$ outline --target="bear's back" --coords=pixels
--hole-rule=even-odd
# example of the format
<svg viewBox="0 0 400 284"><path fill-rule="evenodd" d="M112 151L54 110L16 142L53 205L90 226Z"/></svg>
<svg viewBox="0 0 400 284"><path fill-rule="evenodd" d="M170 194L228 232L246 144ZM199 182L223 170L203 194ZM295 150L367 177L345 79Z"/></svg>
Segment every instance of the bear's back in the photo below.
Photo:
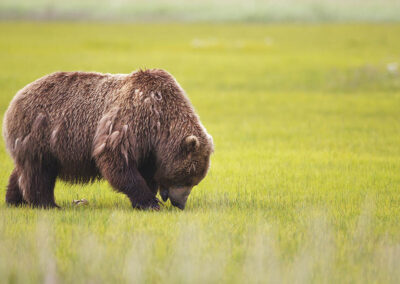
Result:
<svg viewBox="0 0 400 284"><path fill-rule="evenodd" d="M102 115L106 105L121 82L121 76L115 76L108 74L77 72L57 72L41 78L31 83L19 91L12 101L5 115L3 129L3 133L8 150L14 159L21 153L15 146L29 136L34 137L37 141L30 141L30 147L36 147L33 145L40 145L40 151L47 152L41 154L51 154L57 159L61 169L60 175L65 177L78 175L73 171L88 172L94 174L93 163L91 154L93 138L98 122ZM32 126L37 118L43 115L45 120L42 126L35 131L41 133L32 133Z"/></svg>

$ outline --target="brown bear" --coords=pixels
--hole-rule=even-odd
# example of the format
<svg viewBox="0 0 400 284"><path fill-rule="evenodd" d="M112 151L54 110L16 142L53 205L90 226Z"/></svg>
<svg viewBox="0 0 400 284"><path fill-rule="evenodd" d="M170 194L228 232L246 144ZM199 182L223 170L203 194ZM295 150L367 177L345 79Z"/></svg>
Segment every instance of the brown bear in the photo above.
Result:
<svg viewBox="0 0 400 284"><path fill-rule="evenodd" d="M158 69L136 71L130 74L105 74L90 72L57 72L38 79L18 92L12 101L5 115L3 126L3 133L7 149L14 161L15 167L10 177L6 195L6 203L14 205L26 203L36 207L58 207L54 198L54 189L56 178L75 183L85 183L103 178L107 180L114 189L127 195L134 208L159 210L159 201L156 196L159 189L164 202L169 198L174 206L184 209L190 190L205 177L210 165L210 156L213 151L213 141L201 123L184 91L173 77L166 71Z"/></svg>

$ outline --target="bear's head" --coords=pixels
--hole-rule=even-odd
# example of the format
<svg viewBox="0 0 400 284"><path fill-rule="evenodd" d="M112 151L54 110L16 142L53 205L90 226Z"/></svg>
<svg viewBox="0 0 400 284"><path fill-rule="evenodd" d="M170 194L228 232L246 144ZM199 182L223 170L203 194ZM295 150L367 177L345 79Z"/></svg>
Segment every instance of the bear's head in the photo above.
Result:
<svg viewBox="0 0 400 284"><path fill-rule="evenodd" d="M156 179L160 185L160 194L164 202L170 199L172 205L183 210L184 209L189 195L193 187L197 185L206 175L210 166L210 156L213 151L213 144L212 137L207 134L199 136L193 135L189 135L183 138L178 145L173 153L160 153L160 160L156 175Z"/></svg>

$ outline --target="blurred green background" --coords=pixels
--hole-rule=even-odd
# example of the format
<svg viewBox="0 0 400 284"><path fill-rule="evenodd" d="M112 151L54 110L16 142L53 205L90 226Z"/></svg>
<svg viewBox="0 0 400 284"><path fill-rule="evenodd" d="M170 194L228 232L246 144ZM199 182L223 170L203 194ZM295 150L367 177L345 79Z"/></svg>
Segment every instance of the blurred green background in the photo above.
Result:
<svg viewBox="0 0 400 284"><path fill-rule="evenodd" d="M178 21L183 22L204 21L221 22L225 21L258 22L312 22L343 21L347 22L362 21L375 22L400 21L400 1L396 0L193 0L189 1L181 0L73 0L66 1L60 0L37 0L33 1L21 0L0 0L0 18L5 19L65 20L138 21Z"/></svg>

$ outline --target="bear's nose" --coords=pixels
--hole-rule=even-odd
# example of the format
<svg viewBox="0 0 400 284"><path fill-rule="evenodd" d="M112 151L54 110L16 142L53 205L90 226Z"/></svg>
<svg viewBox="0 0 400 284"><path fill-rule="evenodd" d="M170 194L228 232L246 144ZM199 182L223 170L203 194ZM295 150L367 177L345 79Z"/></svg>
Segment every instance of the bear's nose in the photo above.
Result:
<svg viewBox="0 0 400 284"><path fill-rule="evenodd" d="M171 204L176 207L182 210L184 210L185 206L185 204L181 204L171 200Z"/></svg>

